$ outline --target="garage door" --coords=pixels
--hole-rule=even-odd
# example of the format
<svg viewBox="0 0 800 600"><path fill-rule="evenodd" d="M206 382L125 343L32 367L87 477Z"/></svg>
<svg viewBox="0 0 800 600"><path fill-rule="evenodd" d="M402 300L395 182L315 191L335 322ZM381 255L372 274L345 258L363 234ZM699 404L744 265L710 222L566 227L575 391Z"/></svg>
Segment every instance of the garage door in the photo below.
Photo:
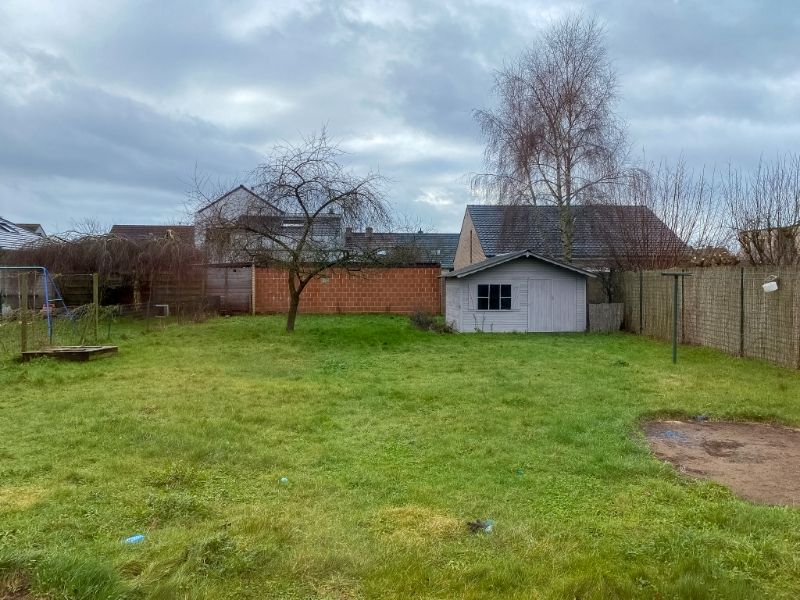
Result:
<svg viewBox="0 0 800 600"><path fill-rule="evenodd" d="M570 278L553 278L551 279L530 279L528 287L528 331L535 332L549 332L576 331L577 280Z"/></svg>

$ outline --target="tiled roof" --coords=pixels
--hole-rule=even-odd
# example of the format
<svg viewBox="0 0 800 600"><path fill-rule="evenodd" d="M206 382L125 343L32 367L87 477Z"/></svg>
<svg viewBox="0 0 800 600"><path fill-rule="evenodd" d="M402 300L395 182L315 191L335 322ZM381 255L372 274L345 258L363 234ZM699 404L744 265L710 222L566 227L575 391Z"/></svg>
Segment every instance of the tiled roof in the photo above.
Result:
<svg viewBox="0 0 800 600"><path fill-rule="evenodd" d="M467 208L484 252L487 257L505 253L526 250L547 256L563 257L558 206L523 206L469 205ZM641 206L617 206L593 205L571 207L574 223L574 234L572 248L572 260L589 260L609 257L613 252L614 239L630 239L630 231L634 230L644 238L659 238L661 248L668 244L681 249L686 245L649 208ZM643 246L638 252L648 252Z"/></svg>
<svg viewBox="0 0 800 600"><path fill-rule="evenodd" d="M347 233L347 248L372 251L406 249L416 254L418 262L434 262L439 263L443 269L452 269L459 238L459 233L402 233L380 232L376 233L360 232Z"/></svg>
<svg viewBox="0 0 800 600"><path fill-rule="evenodd" d="M281 214L285 212L274 206L269 202L251 189L243 185L239 185L239 186L229 191L213 201L199 209L197 213L201 213L223 201L230 197L246 197L250 200L255 200L269 207L274 211Z"/></svg>
<svg viewBox="0 0 800 600"><path fill-rule="evenodd" d="M111 234L120 237L133 240L160 239L174 237L182 240L188 243L194 243L194 226L178 225L113 225L110 231Z"/></svg>
<svg viewBox="0 0 800 600"><path fill-rule="evenodd" d="M261 232L265 235L272 235L289 239L298 238L303 232L308 222L308 218L302 214L281 214L275 215L269 214L245 215L239 216L239 223L257 233ZM339 237L342 231L341 224L341 215L335 214L325 214L316 216L311 223L311 233L314 237L332 239Z"/></svg>
<svg viewBox="0 0 800 600"><path fill-rule="evenodd" d="M41 237L7 220L0 217L0 250L12 250L21 248L27 245L42 241Z"/></svg>

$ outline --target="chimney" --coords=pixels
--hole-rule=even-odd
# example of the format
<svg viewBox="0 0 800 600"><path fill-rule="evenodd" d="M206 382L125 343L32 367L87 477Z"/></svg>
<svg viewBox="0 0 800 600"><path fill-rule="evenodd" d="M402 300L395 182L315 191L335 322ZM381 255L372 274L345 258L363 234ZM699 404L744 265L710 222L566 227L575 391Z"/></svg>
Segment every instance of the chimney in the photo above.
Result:
<svg viewBox="0 0 800 600"><path fill-rule="evenodd" d="M372 237L373 232L373 228L371 227L366 227L365 230L365 234L367 239L371 239Z"/></svg>

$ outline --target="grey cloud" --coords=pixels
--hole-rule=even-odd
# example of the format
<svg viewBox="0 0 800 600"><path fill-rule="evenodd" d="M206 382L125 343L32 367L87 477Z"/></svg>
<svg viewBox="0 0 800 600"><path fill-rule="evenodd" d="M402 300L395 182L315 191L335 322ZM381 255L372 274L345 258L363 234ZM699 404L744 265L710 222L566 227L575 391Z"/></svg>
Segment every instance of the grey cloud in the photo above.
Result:
<svg viewBox="0 0 800 600"><path fill-rule="evenodd" d="M0 9L7 25L0 51L0 216L65 225L72 217L102 215L105 220L157 222L181 217L184 190L196 163L210 177L231 180L254 167L262 153L281 140L294 140L326 123L332 136L341 139L355 168L378 168L391 179L390 197L399 210L445 230L457 230L470 195L465 174L481 169L481 146L470 111L491 104L492 71L524 47L553 14L582 7L606 24L609 50L621 73L620 115L630 123L630 140L635 152L644 147L651 158L685 156L697 164L755 160L763 152L797 147L800 136L800 72L798 68L800 15L793 2L632 0L537 3L491 0L433 3L417 1L389 6L393 14L363 8L358 0L267 4L257 1L171 2L73 3L74 18L59 19L44 7L8 0Z"/></svg>
<svg viewBox="0 0 800 600"><path fill-rule="evenodd" d="M19 107L10 103L0 104L0 110L7 117L0 122L0 170L7 175L45 173L51 176L73 177L131 184L173 187L178 175L197 161L203 161L209 155L211 169L229 168L230 163L255 160L257 154L229 139L217 128L196 118L170 118L137 101L112 95L96 89L69 82L55 82L49 92Z"/></svg>

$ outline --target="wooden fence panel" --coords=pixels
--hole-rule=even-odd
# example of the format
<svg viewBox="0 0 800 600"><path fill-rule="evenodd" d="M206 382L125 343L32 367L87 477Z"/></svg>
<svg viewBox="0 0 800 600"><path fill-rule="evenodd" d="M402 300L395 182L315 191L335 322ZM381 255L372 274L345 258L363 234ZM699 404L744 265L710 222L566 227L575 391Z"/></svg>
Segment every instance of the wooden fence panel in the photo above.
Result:
<svg viewBox="0 0 800 600"><path fill-rule="evenodd" d="M679 295L681 303L681 326L679 334L683 343L708 346L733 354L765 360L787 367L800 368L800 267L753 266L749 267L720 267L687 269L692 275L684 279ZM672 278L662 276L660 271L626 272L621 275L619 289L624 305L623 326L626 330L662 339L670 339L673 314ZM767 294L761 286L776 277L779 290Z"/></svg>
<svg viewBox="0 0 800 600"><path fill-rule="evenodd" d="M206 295L214 305L218 306L220 311L224 313L246 313L251 311L252 281L252 268L245 266L227 266L213 267L209 266L206 271Z"/></svg>
<svg viewBox="0 0 800 600"><path fill-rule="evenodd" d="M589 330L592 332L606 332L619 331L624 317L624 303L598 303L598 304L588 304L589 320Z"/></svg>

